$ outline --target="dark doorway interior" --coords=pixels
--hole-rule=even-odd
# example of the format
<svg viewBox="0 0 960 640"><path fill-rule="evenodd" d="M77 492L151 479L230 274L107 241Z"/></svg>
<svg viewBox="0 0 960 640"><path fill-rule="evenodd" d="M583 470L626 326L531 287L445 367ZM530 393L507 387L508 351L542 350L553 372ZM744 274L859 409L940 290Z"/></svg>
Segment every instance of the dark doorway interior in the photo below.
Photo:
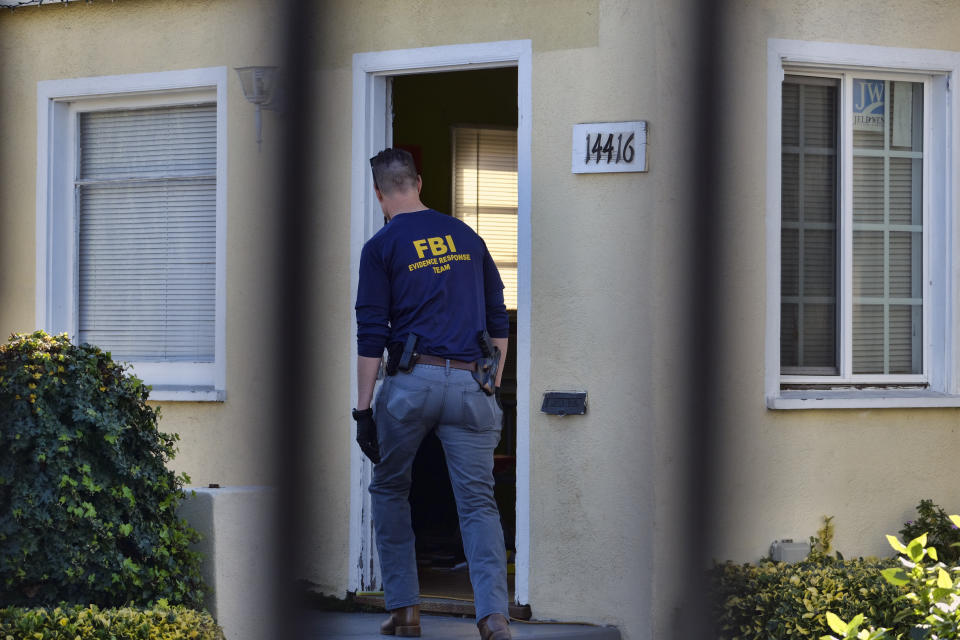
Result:
<svg viewBox="0 0 960 640"><path fill-rule="evenodd" d="M515 289L516 271L515 220L512 264L509 252L510 239L502 233L511 221L499 208L483 206L483 182L477 179L475 213L463 214L463 187L455 172L464 172L463 149L475 139L488 147L486 131L500 146L517 127L517 68L503 68L400 76L392 78L393 145L412 151L424 180L422 199L428 206L453 215L468 216L488 245L502 246L500 257L494 254L508 287L514 286L512 305L508 295L511 320L510 351L506 359L501 391L504 410L503 431L495 459L495 492L503 525L509 561L511 600L513 596L513 560L516 513L516 298ZM441 444L433 433L422 443L414 464L413 485L410 498L422 595L452 599L473 599L460 537L457 513ZM502 175L502 160L476 165L476 175ZM454 151L459 143L460 153Z"/></svg>

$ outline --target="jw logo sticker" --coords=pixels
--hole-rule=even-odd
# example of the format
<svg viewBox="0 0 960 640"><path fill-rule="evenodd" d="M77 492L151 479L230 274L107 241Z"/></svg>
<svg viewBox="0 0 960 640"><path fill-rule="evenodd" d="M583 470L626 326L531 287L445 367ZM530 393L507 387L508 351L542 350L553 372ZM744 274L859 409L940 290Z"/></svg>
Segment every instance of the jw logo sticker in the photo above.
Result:
<svg viewBox="0 0 960 640"><path fill-rule="evenodd" d="M880 80L853 79L853 127L855 131L883 132L885 120L885 82Z"/></svg>

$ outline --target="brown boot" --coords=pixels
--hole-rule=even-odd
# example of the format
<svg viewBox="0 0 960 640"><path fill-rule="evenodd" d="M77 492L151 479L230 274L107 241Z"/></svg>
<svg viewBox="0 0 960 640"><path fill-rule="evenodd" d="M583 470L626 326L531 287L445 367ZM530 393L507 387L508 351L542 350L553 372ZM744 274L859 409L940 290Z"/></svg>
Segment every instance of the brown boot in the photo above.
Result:
<svg viewBox="0 0 960 640"><path fill-rule="evenodd" d="M390 611L390 616L381 626L380 633L384 635L394 635L402 637L421 637L421 631L419 609L419 605L412 605Z"/></svg>
<svg viewBox="0 0 960 640"><path fill-rule="evenodd" d="M495 613L487 616L478 622L478 626L482 640L512 640L512 635L509 628L509 623L505 616L499 613Z"/></svg>

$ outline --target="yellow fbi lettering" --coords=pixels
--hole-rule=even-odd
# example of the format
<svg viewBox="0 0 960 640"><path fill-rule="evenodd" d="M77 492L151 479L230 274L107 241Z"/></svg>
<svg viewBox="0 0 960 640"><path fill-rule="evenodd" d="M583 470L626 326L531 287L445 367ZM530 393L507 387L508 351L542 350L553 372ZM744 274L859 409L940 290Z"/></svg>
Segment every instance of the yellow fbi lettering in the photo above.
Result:
<svg viewBox="0 0 960 640"><path fill-rule="evenodd" d="M420 259L423 259L426 254L428 249L433 256L440 256L448 253L456 253L456 247L451 235L448 234L444 237L430 237L413 241L413 245Z"/></svg>

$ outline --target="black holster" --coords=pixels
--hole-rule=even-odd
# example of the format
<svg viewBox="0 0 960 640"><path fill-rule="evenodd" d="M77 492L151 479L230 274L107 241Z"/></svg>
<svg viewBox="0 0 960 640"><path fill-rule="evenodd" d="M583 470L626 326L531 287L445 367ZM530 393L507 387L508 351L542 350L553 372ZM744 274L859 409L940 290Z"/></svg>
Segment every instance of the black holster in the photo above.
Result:
<svg viewBox="0 0 960 640"><path fill-rule="evenodd" d="M398 342L388 344L387 348L388 354L387 364L385 370L386 375L390 376L394 375L399 371L408 372L412 370L420 354L416 350L419 337L410 332L404 345Z"/></svg>
<svg viewBox="0 0 960 640"><path fill-rule="evenodd" d="M403 349L403 344L398 342L396 343L391 343L387 345L387 360L385 370L385 374L388 376L394 376L397 372L398 365Z"/></svg>
<svg viewBox="0 0 960 640"><path fill-rule="evenodd" d="M483 356L476 364L475 368L471 373L485 394L492 395L495 393L495 384L500 361L501 354L500 349L494 346L490 337L486 330L478 333L478 338Z"/></svg>

